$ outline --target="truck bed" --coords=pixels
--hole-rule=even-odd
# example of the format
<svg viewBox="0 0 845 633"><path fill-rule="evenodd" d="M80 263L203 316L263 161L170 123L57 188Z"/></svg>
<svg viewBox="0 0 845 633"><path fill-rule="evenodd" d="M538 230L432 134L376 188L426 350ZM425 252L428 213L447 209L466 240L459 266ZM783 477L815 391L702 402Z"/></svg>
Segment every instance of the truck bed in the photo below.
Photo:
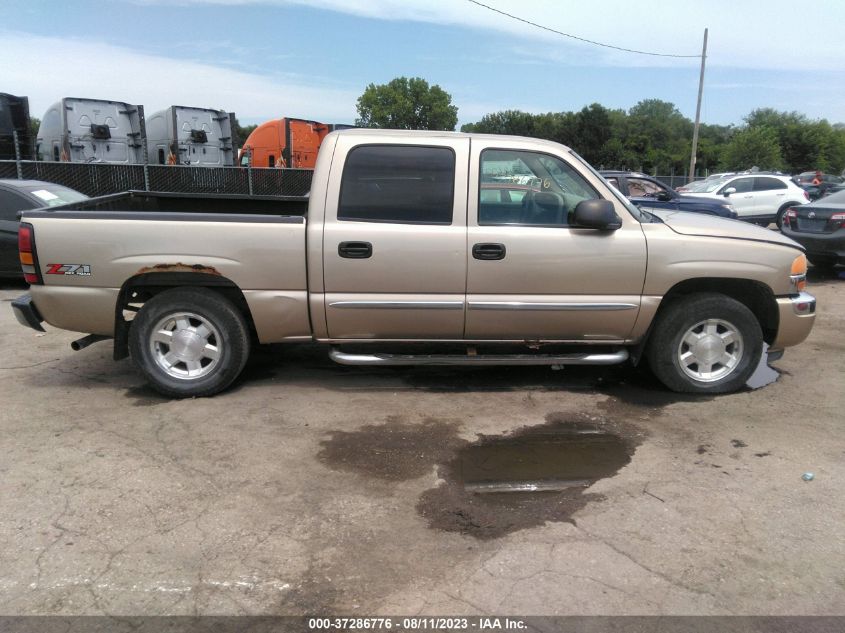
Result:
<svg viewBox="0 0 845 633"><path fill-rule="evenodd" d="M31 292L49 325L69 330L111 336L115 326L115 311L122 288L138 283L168 284L168 278L190 283L190 279L165 275L199 274L213 278L215 285L226 284L239 290L248 304L260 342L310 339L311 333L308 319L305 244L307 197L258 197L235 195L205 195L132 191L55 207L21 212L21 220L33 226L43 285L32 285Z"/></svg>

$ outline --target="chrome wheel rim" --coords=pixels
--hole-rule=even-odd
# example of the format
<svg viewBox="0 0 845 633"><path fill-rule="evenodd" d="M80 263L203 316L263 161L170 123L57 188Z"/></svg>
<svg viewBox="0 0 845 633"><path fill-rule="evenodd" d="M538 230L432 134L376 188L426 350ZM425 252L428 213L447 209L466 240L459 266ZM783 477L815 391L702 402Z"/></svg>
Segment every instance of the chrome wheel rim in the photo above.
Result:
<svg viewBox="0 0 845 633"><path fill-rule="evenodd" d="M708 383L717 381L732 373L741 361L743 354L743 338L739 331L732 323L719 319L707 319L697 323L687 330L682 337L677 352L678 361L683 372L695 381Z"/></svg>
<svg viewBox="0 0 845 633"><path fill-rule="evenodd" d="M153 329L150 339L150 350L157 366L170 377L185 380L194 380L208 375L215 370L220 361L222 341L218 331L212 323L202 316L188 312L177 312L162 318Z"/></svg>

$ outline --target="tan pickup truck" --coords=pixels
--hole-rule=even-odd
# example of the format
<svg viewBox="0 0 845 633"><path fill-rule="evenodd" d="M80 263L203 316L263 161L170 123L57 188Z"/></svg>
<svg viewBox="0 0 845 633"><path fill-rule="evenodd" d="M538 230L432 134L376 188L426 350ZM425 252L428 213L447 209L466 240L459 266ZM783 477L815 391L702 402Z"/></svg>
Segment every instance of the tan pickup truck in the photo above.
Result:
<svg viewBox="0 0 845 633"><path fill-rule="evenodd" d="M40 330L42 324L92 334L73 343L77 349L99 338L113 338L115 359L130 357L155 390L175 397L212 395L225 388L239 375L255 343L319 341L330 344L330 358L346 365L461 364L582 365L648 361L653 372L670 390L716 394L741 388L758 364L766 342L770 359L806 339L815 318L815 298L803 292L807 264L801 246L777 233L741 222L692 213L643 211L632 205L574 152L560 144L527 138L432 132L349 130L328 135L320 151L309 199L205 198L143 193L121 194L45 210L22 212L19 255L32 291L12 305L20 322Z"/></svg>

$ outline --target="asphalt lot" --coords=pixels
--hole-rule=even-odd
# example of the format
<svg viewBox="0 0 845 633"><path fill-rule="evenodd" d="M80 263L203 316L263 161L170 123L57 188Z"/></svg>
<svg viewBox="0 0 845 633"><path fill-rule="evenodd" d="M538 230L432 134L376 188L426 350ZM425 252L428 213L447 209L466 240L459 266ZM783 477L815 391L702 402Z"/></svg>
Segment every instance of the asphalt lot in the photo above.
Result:
<svg viewBox="0 0 845 633"><path fill-rule="evenodd" d="M331 364L320 347L268 347L255 356L234 389L211 399L166 401L147 389L128 361L112 362L107 342L73 353L68 344L79 335L51 329L43 336L17 325L8 306L0 305L0 477L0 614L556 614L845 614L845 346L845 275L811 273L810 291L819 298L819 315L810 338L775 364L782 377L762 389L713 398L680 397L667 392L641 372L586 368L548 369L345 368ZM496 436L515 438L525 447L562 429L592 427L610 437L618 458L589 489L478 502L454 483L467 464L457 457L497 445ZM8 284L0 292L3 303L25 291ZM496 457L503 470L513 455L508 448Z"/></svg>

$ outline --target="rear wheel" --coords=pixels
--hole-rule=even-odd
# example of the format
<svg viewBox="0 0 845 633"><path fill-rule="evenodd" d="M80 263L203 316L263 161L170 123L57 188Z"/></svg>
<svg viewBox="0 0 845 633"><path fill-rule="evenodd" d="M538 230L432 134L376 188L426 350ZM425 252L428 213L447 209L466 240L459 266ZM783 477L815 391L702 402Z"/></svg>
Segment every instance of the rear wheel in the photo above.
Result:
<svg viewBox="0 0 845 633"><path fill-rule="evenodd" d="M647 356L651 369L660 381L673 391L692 393L725 393L735 391L743 386L756 368L762 353L763 338L761 328L754 314L743 304L729 297L714 293L701 293L683 297L666 306L657 317L647 348Z"/></svg>
<svg viewBox="0 0 845 633"><path fill-rule="evenodd" d="M248 358L250 343L249 332L242 314L229 300L212 291L196 288L175 288L156 295L146 302L132 322L129 338L130 355L139 370L153 388L165 395L173 397L207 396L215 394L229 386L241 372Z"/></svg>

